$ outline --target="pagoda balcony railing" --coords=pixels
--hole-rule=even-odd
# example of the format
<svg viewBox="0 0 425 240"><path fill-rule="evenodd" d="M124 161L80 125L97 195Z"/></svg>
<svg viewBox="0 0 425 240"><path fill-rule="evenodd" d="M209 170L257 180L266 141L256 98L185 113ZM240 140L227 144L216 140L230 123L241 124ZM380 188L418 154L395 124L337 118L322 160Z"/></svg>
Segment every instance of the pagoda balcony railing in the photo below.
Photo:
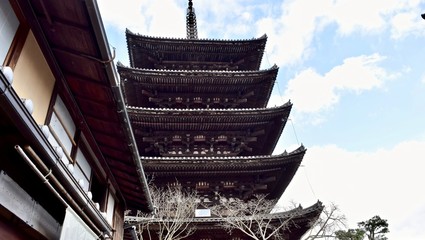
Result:
<svg viewBox="0 0 425 240"><path fill-rule="evenodd" d="M253 215L251 216L229 217L226 219L231 221L263 219L294 219L298 217L319 211L323 210L323 204L319 201L312 206L307 208L303 208L300 206L291 210L283 212ZM164 219L156 218L153 214L152 217L125 216L124 220L126 224L126 227L133 226L147 222L153 223L168 222L176 222L174 221L187 222L199 223L206 222L223 222L225 218L219 217L197 217L177 219L170 218Z"/></svg>

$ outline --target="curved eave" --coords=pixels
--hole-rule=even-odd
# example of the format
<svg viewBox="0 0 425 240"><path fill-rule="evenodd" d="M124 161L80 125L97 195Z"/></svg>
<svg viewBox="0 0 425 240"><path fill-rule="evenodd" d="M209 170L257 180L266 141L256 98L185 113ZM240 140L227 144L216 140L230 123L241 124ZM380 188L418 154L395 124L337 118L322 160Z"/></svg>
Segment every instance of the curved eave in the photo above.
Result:
<svg viewBox="0 0 425 240"><path fill-rule="evenodd" d="M265 108L258 108L236 109L178 109L156 108L145 108L141 107L127 106L128 113L133 119L137 120L137 117L146 117L150 118L156 116L172 117L177 116L177 117L182 116L189 117L194 116L198 116L210 119L215 116L254 116L273 117L277 115L282 115L282 113L290 112L293 104L289 101L282 105L277 107ZM184 120L187 122L188 118Z"/></svg>
<svg viewBox="0 0 425 240"><path fill-rule="evenodd" d="M188 181L195 182L208 182L214 187L218 179L231 182L234 181L240 184L248 184L252 186L261 185L267 185L266 189L258 189L259 193L267 194L271 198L279 198L288 186L299 167L306 151L302 145L300 148L291 153L272 156L227 157L218 157L204 158L200 157L180 158L174 157L164 158L142 157L143 166L147 174L155 177L156 184L163 185L176 181L184 184ZM263 179L260 181L256 180Z"/></svg>
<svg viewBox="0 0 425 240"><path fill-rule="evenodd" d="M149 108L127 107L128 114L134 128L137 129L138 127L147 128L154 130L178 131L183 130L191 131L210 130L243 130L243 128L255 128L255 126L262 127L272 124L274 127L274 131L281 132L277 129L283 128L289 116L292 104L289 102L279 107L271 108L245 109L171 109L159 108L157 109Z"/></svg>
<svg viewBox="0 0 425 240"><path fill-rule="evenodd" d="M295 240L299 239L311 228L312 224L316 222L323 210L323 204L319 201L307 208L299 207L288 211L265 216L266 219L271 219L271 224L288 221L290 219L288 226L285 228L283 233L286 239L290 239ZM215 218L210 217L206 218L196 218L190 219L191 223L195 225L197 230L193 235L187 237L188 240L199 239L205 236L210 236L210 240L226 239L230 239L233 237L245 237L246 235L237 230L233 231L231 236L220 226L221 218ZM126 229L130 229L131 227L139 224L143 219L135 217L126 218ZM152 225L152 230L155 231L158 223L151 219Z"/></svg>
<svg viewBox="0 0 425 240"><path fill-rule="evenodd" d="M169 171L187 171L196 174L191 171L225 171L227 170L232 172L236 170L257 170L262 168L266 168L279 166L282 167L287 164L295 162L300 163L306 151L306 149L302 146L290 153L277 155L249 156L223 157L148 157L142 156L141 159L145 168L150 171L152 170Z"/></svg>
<svg viewBox="0 0 425 240"><path fill-rule="evenodd" d="M117 68L120 75L129 81L136 82L142 84L150 84L154 83L161 84L169 84L171 78L179 78L173 83L186 83L190 81L195 84L202 84L198 78L210 80L211 83L220 84L232 84L228 78L234 78L243 79L242 84L252 84L258 82L258 79L269 78L275 78L279 68L275 65L268 69L260 70L238 71L210 70L179 70L157 69L147 69L130 67L126 67L121 65L117 65ZM141 76L152 77L156 77L153 79L147 80ZM189 79L182 82L182 78Z"/></svg>
<svg viewBox="0 0 425 240"><path fill-rule="evenodd" d="M200 55L204 62L219 62L234 63L238 62L239 69L250 69L252 70L259 69L265 46L267 39L266 35L259 38L248 39L244 40L222 40L200 39L185 39L169 38L151 37L135 34L127 30L126 35L131 67L150 68L148 63L150 59L156 61L161 61L176 60L171 56L181 56L177 62L198 62ZM183 57L184 53L190 53Z"/></svg>
<svg viewBox="0 0 425 240"><path fill-rule="evenodd" d="M229 99L246 98L246 101L234 106L238 108L245 107L266 107L267 103L272 91L278 72L278 68L276 65L269 69L258 71L209 71L197 70L187 71L142 69L119 66L117 68L121 78L121 83L127 104L132 106L147 107L158 107L155 103L150 100L154 93L163 98L188 97L192 99L195 97L209 98L220 97ZM140 93L146 91L145 95Z"/></svg>
<svg viewBox="0 0 425 240"><path fill-rule="evenodd" d="M127 109L132 126L135 132L148 133L155 135L157 132L162 134L167 133L170 138L179 132L184 133L189 133L195 136L199 134L215 135L220 134L238 134L252 132L262 132L257 137L255 144L248 145L253 149L250 155L258 155L271 154L288 119L292 104L289 102L279 107L255 109L155 109L128 107ZM140 137L137 143L139 148L139 152L143 152L147 146Z"/></svg>

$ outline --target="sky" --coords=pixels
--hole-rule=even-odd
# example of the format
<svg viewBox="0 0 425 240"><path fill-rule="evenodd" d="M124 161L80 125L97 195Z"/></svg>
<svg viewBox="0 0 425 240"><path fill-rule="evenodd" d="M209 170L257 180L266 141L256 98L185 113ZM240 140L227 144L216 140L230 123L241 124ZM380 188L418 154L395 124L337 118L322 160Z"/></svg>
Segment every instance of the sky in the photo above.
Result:
<svg viewBox="0 0 425 240"><path fill-rule="evenodd" d="M307 207L319 200L326 205L334 203L346 217L348 227L355 228L358 222L367 220L376 215L388 220L390 232L387 236L392 240L425 240L425 192L422 187L425 182L425 22L420 15L425 12L425 0L240 0L213 1L207 0L192 0L196 11L199 39L249 39L267 34L268 38L261 68L266 69L276 64L280 71L268 106L278 106L290 100L293 106L289 121L275 150L275 154L293 150L301 144L308 148L302 164L280 201L281 205L293 201ZM125 29L148 36L186 38L186 25L185 20L187 0L97 0L100 9L110 46L116 49L116 60L128 66L128 55L125 37Z"/></svg>

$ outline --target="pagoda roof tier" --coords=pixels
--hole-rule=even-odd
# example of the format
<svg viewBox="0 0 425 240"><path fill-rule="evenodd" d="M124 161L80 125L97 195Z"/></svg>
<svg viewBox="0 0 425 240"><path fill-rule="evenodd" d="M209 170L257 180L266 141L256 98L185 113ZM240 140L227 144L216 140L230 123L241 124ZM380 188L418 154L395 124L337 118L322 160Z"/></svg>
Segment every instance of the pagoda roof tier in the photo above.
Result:
<svg viewBox="0 0 425 240"><path fill-rule="evenodd" d="M271 198L279 198L291 181L301 163L306 149L302 146L292 152L278 155L256 156L218 157L140 157L146 174L153 177L153 183L157 186L164 187L171 184L180 184L186 189L192 189L197 191L199 195L204 198L208 198L207 203L214 200L216 192L220 192L221 196L232 197L238 197L244 199L252 198L252 194L266 194Z"/></svg>
<svg viewBox="0 0 425 240"><path fill-rule="evenodd" d="M316 222L322 212L324 207L322 202L318 201L310 207L304 208L300 206L292 210L270 214L267 216L272 219L271 224L278 224L281 222L288 222L289 224L283 228L284 230L283 234L285 239L298 240L310 229L313 222ZM202 239L216 240L229 239L249 239L249 237L235 228L231 235L219 224L224 221L222 218L210 217L199 217L187 220L196 226L196 231L191 235L185 238L189 240ZM132 230L132 226L137 226L141 223L147 221L151 222L150 227L150 231L157 231L157 226L159 219L158 220L154 218L148 219L139 217L127 216L125 218L126 225L125 227L126 231ZM143 237L148 237L148 230L143 231ZM153 240L157 239L157 234L151 234ZM131 239L129 234L123 239Z"/></svg>
<svg viewBox="0 0 425 240"><path fill-rule="evenodd" d="M279 68L275 65L270 69L258 71L215 71L193 70L158 70L131 68L118 65L118 70L127 105L133 106L148 107L187 108L265 108L269 99Z"/></svg>
<svg viewBox="0 0 425 240"><path fill-rule="evenodd" d="M247 40L230 40L192 39L151 37L133 33L127 29L126 35L131 67L155 69L183 69L216 70L258 70L260 66L267 39L266 34L259 38L255 38Z"/></svg>
<svg viewBox="0 0 425 240"><path fill-rule="evenodd" d="M132 107L127 107L127 110L137 143L141 155L150 156L170 156L174 155L183 156L195 156L198 154L204 154L209 156L217 154L230 155L267 155L271 154L287 121L292 105L288 102L280 107L268 108L242 109L159 109Z"/></svg>

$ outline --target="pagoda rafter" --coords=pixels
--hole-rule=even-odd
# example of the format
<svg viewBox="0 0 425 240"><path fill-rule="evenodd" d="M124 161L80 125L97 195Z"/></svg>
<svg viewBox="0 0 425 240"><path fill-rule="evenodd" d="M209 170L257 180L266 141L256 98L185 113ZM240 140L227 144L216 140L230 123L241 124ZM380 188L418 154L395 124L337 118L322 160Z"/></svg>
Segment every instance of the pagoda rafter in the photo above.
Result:
<svg viewBox="0 0 425 240"><path fill-rule="evenodd" d="M288 211L269 214L266 219L271 219L270 224L279 224L283 221L287 221L289 222L288 226L282 228L284 239L300 239L311 226L311 224L317 220L324 207L321 201L317 201L315 204L307 208L299 206ZM183 219L183 221L189 221L196 225L197 231L189 238L194 239L224 239L239 240L246 239L246 235L238 230L234 230L231 237L219 224L224 220L221 218L211 217L209 218L197 218ZM137 226L138 224L147 222L151 223L153 231L157 231L157 225L160 221L164 221L164 219L147 218L139 217L126 217L126 228L129 229L133 226ZM149 234L146 232L142 233L143 238L149 238Z"/></svg>
<svg viewBox="0 0 425 240"><path fill-rule="evenodd" d="M258 141L258 136L265 133L265 129L260 129L255 132L247 131L240 131L208 132L201 134L197 131L187 132L189 131L179 132L175 132L170 135L170 132L164 131L157 131L153 133L148 133L140 131L135 131L136 136L140 136L143 142L151 145L147 148L145 148L145 152L155 151L159 156L193 156L197 155L204 156L224 155L237 156L243 151L251 152L253 149L249 145Z"/></svg>
<svg viewBox="0 0 425 240"><path fill-rule="evenodd" d="M121 83L125 93L127 105L132 106L158 107L177 108L240 108L265 107L272 90L277 75L278 69L276 65L269 69L260 71L175 71L151 70L145 69L129 68L119 65L118 70L122 79Z"/></svg>
<svg viewBox="0 0 425 240"><path fill-rule="evenodd" d="M220 154L229 155L247 155L252 154L256 155L271 154L277 142L279 136L285 125L291 109L292 104L289 102L281 106L274 108L250 109L157 109L130 107L127 108L130 119L135 133L135 137L139 148L139 152L152 156L159 156L178 155L183 156Z"/></svg>
<svg viewBox="0 0 425 240"><path fill-rule="evenodd" d="M126 34L131 67L151 69L198 70L258 70L260 66L267 39L266 35L261 37L247 40L219 40L162 38L151 37L135 34L127 29Z"/></svg>
<svg viewBox="0 0 425 240"><path fill-rule="evenodd" d="M214 201L217 197L216 193L218 192L227 197L239 197L244 199L248 198L254 194L268 194L271 199L282 194L291 180L299 166L306 151L307 150L302 146L292 152L276 155L219 157L218 155L211 157L206 156L192 157L183 157L179 156L169 157L142 157L141 160L146 171L151 175L156 186L164 186L178 182L180 184L184 185L186 189L196 190L203 199L208 199L207 202Z"/></svg>

